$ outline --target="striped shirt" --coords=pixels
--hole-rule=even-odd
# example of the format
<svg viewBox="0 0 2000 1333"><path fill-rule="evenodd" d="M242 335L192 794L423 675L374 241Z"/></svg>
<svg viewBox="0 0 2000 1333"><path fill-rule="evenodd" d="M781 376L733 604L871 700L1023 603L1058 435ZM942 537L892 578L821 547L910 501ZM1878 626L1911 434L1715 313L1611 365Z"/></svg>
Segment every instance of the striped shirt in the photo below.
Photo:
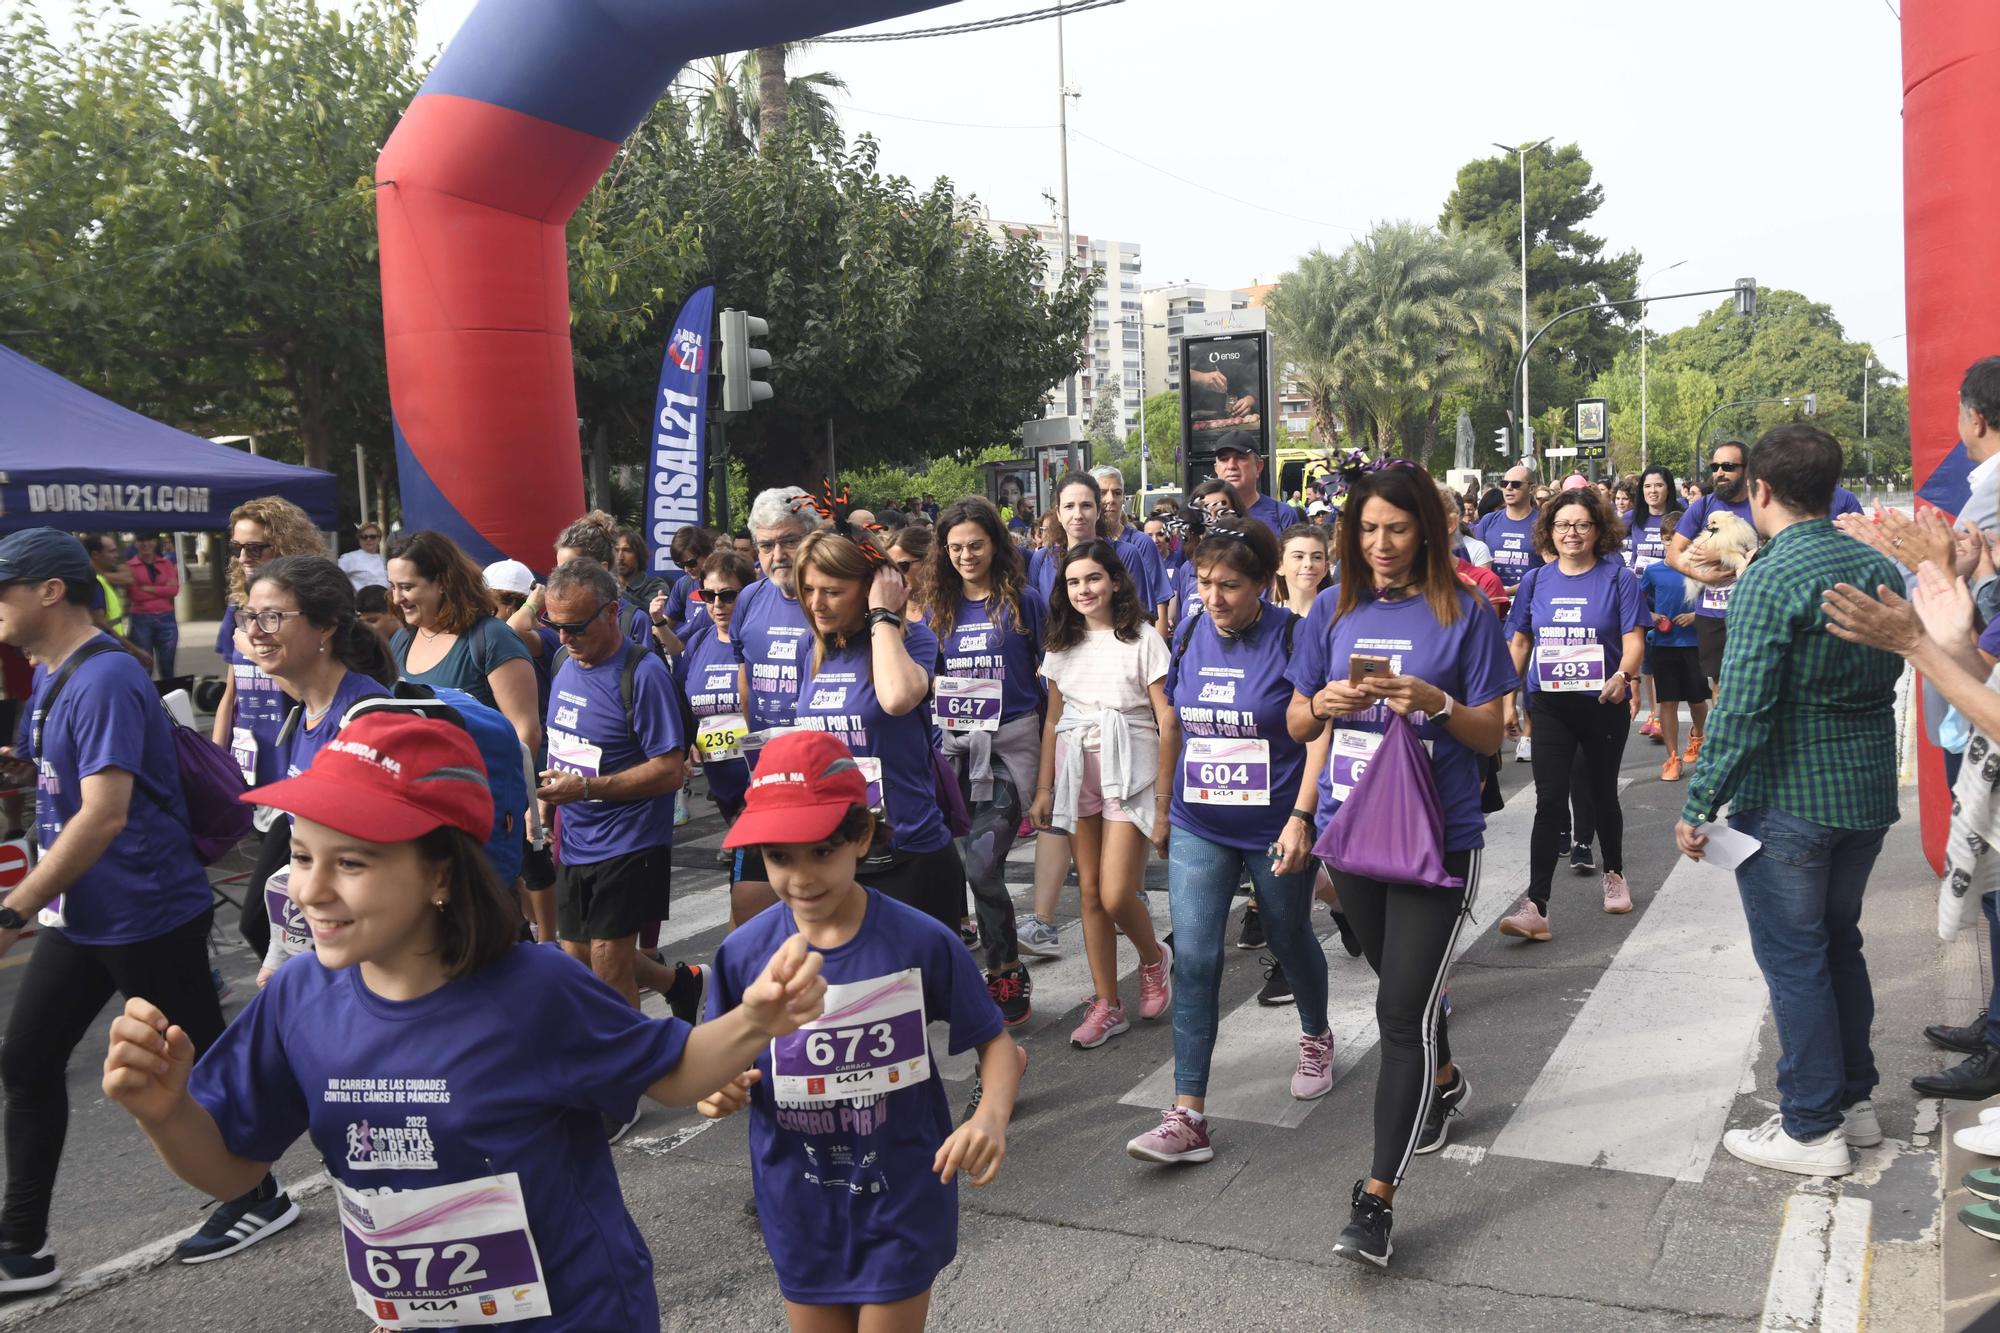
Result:
<svg viewBox="0 0 2000 1333"><path fill-rule="evenodd" d="M1828 632L1820 604L1824 593L1840 581L1872 592L1879 585L1902 586L1901 575L1889 560L1834 528L1829 518L1798 521L1775 536L1757 555L1737 583L1727 614L1727 637L1718 694L1681 817L1692 825L1707 822L1729 801L1738 810L1769 808L1827 827L1849 829L1885 828L1899 818L1893 698L1903 663L1892 653L1846 642Z"/></svg>

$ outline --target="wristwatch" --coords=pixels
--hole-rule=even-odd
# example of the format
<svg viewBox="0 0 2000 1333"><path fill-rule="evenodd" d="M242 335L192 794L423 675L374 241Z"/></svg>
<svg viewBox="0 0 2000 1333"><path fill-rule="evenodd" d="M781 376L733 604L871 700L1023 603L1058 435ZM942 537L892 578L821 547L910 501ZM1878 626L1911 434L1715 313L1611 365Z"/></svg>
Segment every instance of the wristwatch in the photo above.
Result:
<svg viewBox="0 0 2000 1333"><path fill-rule="evenodd" d="M1626 681L1629 685L1638 682L1638 677L1632 673L1621 670L1615 673L1620 678Z"/></svg>
<svg viewBox="0 0 2000 1333"><path fill-rule="evenodd" d="M10 907L0 904L0 930L16 931L25 928L28 923L28 919Z"/></svg>
<svg viewBox="0 0 2000 1333"><path fill-rule="evenodd" d="M1455 708L1455 702L1449 694L1443 691L1445 702L1442 709L1430 715L1430 720L1441 724L1448 720Z"/></svg>
<svg viewBox="0 0 2000 1333"><path fill-rule="evenodd" d="M903 617L885 608L876 608L869 611L867 615L867 623L871 631L875 626L886 623L894 625L900 628L904 625Z"/></svg>

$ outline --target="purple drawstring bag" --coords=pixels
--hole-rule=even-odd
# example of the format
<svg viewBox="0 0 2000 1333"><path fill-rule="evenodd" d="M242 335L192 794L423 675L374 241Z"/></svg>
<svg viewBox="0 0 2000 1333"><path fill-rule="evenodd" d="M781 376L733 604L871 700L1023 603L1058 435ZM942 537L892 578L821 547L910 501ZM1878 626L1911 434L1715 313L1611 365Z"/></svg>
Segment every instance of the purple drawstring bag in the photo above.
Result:
<svg viewBox="0 0 2000 1333"><path fill-rule="evenodd" d="M1441 806L1428 756L1412 725L1403 716L1390 712L1380 746L1311 850L1337 870L1386 882L1462 889L1463 879L1448 874L1443 863Z"/></svg>

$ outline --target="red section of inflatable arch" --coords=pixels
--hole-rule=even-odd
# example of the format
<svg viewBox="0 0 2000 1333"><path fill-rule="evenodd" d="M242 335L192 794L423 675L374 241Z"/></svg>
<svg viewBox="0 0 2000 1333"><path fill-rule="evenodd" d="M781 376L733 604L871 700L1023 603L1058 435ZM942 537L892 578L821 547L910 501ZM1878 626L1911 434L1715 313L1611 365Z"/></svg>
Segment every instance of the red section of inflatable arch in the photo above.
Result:
<svg viewBox="0 0 2000 1333"><path fill-rule="evenodd" d="M2000 350L2000 170L2000 106L2000 5L1991 0L1906 0L1902 6L1907 317L1911 438L1916 484L1921 486L1956 444L1957 388L1967 365ZM1937 747L1920 745L1920 799L1926 856L1941 874L1950 800Z"/></svg>

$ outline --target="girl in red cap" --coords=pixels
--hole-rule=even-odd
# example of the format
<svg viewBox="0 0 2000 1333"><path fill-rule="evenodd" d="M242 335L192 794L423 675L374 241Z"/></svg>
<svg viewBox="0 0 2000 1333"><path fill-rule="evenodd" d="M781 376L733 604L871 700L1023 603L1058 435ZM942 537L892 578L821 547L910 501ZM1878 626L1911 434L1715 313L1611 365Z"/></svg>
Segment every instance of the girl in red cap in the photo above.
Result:
<svg viewBox="0 0 2000 1333"><path fill-rule="evenodd" d="M980 968L950 925L855 881L874 834L864 775L846 744L829 733L802 731L778 737L764 748L742 813L724 845L759 848L779 902L738 928L715 953L711 1016L748 1001L762 973L803 936L826 984L824 1015L761 1050L755 1065L699 1105L702 1114L717 1118L747 1106L757 1212L794 1333L866 1329L887 1333L924 1327L933 1280L957 1253L957 1172L983 1187L996 1176L1026 1054L1009 1038ZM977 1047L983 1093L964 1123L954 1130L948 1099L931 1061L926 1022L948 1021L951 1053Z"/></svg>
<svg viewBox="0 0 2000 1333"><path fill-rule="evenodd" d="M147 1001L133 998L113 1024L102 1086L133 1115L173 1172L216 1197L233 1198L258 1180L300 1134L309 1132L337 1185L347 1271L356 1305L380 1327L458 1326L532 1318L539 1329L659 1329L650 1255L623 1205L602 1122L630 1118L639 1095L685 1106L732 1077L768 1043L820 1014L826 985L799 935L777 942L728 1014L695 1030L676 1018L646 1019L567 955L516 942L518 916L482 853L493 807L477 746L465 731L438 720L375 713L359 717L324 747L306 772L245 796L295 816L290 890L313 934L316 954L287 961L197 1064L187 1036Z"/></svg>

